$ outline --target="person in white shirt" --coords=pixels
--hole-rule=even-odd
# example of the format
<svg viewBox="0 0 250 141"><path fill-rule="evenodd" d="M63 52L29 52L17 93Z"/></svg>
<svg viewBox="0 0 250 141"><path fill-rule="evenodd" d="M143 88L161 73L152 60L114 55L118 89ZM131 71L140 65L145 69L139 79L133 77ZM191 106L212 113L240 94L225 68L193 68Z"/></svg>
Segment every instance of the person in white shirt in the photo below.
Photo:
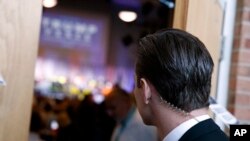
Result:
<svg viewBox="0 0 250 141"><path fill-rule="evenodd" d="M116 126L113 132L111 139L111 141L157 141L158 139L156 128L152 126L148 126L144 124L135 105L134 104L133 100L131 98L131 94L122 89L119 85L115 85L112 90L106 97L105 102L108 110L107 110L109 115L113 117L116 121Z"/></svg>
<svg viewBox="0 0 250 141"><path fill-rule="evenodd" d="M220 129L208 115L209 98L211 83L211 79L213 68L213 61L208 51L203 43L196 37L184 31L176 29L164 29L153 34L150 34L140 40L139 45L137 49L135 71L135 76L136 84L134 93L139 112L145 124L156 126L160 136L160 139L164 141L228 141L228 137Z"/></svg>

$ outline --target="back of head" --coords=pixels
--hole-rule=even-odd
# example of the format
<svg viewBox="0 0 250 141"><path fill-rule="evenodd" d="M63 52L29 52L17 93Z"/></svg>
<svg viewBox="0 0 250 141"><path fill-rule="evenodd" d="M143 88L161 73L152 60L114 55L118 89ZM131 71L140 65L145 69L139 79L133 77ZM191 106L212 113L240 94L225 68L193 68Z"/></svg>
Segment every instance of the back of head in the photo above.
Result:
<svg viewBox="0 0 250 141"><path fill-rule="evenodd" d="M108 94L107 98L112 98L126 100L130 101L130 97L129 93L122 88L117 84L115 84L112 89L112 91Z"/></svg>
<svg viewBox="0 0 250 141"><path fill-rule="evenodd" d="M126 117L126 116L132 105L132 103L131 99L130 94L123 89L118 85L115 85L110 93L106 96L105 101L108 110L108 114L113 117L118 121L119 121Z"/></svg>
<svg viewBox="0 0 250 141"><path fill-rule="evenodd" d="M137 49L136 74L138 87L140 87L139 82L140 78L144 78L152 83L161 98L179 108L188 112L193 111L191 110L202 108L208 106L208 100L210 92L211 82L211 77L213 69L213 61L208 51L203 43L196 37L184 31L179 30L175 29L166 29L149 35L141 39L139 43L139 47Z"/></svg>

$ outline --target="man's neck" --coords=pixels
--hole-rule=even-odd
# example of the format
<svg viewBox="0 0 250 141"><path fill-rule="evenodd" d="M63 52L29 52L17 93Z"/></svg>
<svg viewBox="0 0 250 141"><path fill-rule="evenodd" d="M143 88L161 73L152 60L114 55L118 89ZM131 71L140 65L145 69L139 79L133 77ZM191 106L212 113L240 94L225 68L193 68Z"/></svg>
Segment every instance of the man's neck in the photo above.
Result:
<svg viewBox="0 0 250 141"><path fill-rule="evenodd" d="M177 111L175 111L172 109L165 108L163 113L162 109L156 113L154 114L157 114L158 120L157 118L155 124L158 130L161 140L175 128L181 124L182 123L188 120L201 115L207 114L207 110L205 109L200 109L191 111L188 115L186 115Z"/></svg>

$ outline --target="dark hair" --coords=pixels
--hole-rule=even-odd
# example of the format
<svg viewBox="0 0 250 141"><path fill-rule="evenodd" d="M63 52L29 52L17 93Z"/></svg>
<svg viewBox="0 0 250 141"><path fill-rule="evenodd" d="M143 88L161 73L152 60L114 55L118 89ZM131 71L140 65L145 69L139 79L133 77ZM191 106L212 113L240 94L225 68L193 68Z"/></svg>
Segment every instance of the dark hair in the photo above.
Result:
<svg viewBox="0 0 250 141"><path fill-rule="evenodd" d="M125 91L119 84L115 84L112 89L112 90L109 95L108 94L108 98L110 94L111 96L116 97L118 98L118 97L123 99L126 100L130 101L131 100L131 96L129 92Z"/></svg>
<svg viewBox="0 0 250 141"><path fill-rule="evenodd" d="M196 37L184 31L176 29L166 29L147 36L143 38L139 41L139 45L137 49L136 73L137 77L137 87L140 87L140 79L144 78L152 83L155 88L163 99L177 107L188 112L189 112L195 109L206 107L209 105L208 101L210 92L211 84L211 77L213 69L213 61L208 51L203 43Z"/></svg>

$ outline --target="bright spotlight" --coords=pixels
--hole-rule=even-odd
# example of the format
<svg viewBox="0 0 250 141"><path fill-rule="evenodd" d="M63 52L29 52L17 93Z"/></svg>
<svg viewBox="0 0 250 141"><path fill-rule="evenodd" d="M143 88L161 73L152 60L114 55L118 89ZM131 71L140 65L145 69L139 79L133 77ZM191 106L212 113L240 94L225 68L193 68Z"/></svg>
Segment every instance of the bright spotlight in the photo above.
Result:
<svg viewBox="0 0 250 141"><path fill-rule="evenodd" d="M43 0L43 6L47 8L51 8L57 5L57 0Z"/></svg>
<svg viewBox="0 0 250 141"><path fill-rule="evenodd" d="M135 12L131 11L120 11L119 13L119 17L122 21L127 22L132 22L132 21L136 20L137 16L137 15Z"/></svg>
<svg viewBox="0 0 250 141"><path fill-rule="evenodd" d="M174 2L173 2L169 0L160 0L160 2L161 2L167 6L169 6L167 7L171 9L174 8L175 5Z"/></svg>

